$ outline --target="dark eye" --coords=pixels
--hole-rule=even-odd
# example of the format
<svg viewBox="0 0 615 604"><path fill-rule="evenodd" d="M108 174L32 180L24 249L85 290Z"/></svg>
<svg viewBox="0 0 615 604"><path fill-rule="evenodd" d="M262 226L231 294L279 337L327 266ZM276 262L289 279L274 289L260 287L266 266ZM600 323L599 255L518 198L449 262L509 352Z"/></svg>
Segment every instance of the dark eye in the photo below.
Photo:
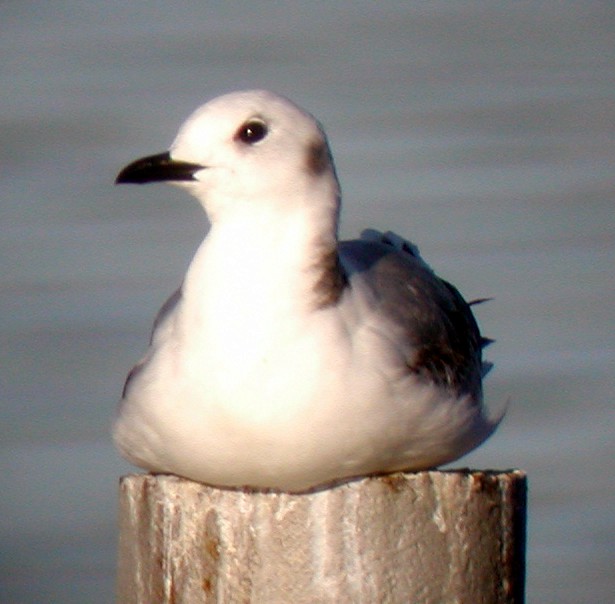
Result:
<svg viewBox="0 0 615 604"><path fill-rule="evenodd" d="M268 131L266 124L259 120L250 120L242 125L236 133L235 138L247 144L253 144L263 139L267 135Z"/></svg>

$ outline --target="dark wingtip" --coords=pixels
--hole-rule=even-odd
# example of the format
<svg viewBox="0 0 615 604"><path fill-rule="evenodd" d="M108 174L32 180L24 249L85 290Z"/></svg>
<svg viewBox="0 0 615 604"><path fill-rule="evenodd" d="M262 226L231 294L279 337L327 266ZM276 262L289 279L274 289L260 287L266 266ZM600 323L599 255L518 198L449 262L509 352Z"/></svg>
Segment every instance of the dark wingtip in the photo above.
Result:
<svg viewBox="0 0 615 604"><path fill-rule="evenodd" d="M492 369L494 365L491 362L487 361L483 361L481 368L481 378L485 378L485 377Z"/></svg>
<svg viewBox="0 0 615 604"><path fill-rule="evenodd" d="M486 302L492 301L494 299L491 297L486 297L482 298L478 298L468 302L468 306L478 305L482 304Z"/></svg>
<svg viewBox="0 0 615 604"><path fill-rule="evenodd" d="M483 348L484 348L494 343L496 341L493 339L485 337L481 337L480 340L480 347Z"/></svg>

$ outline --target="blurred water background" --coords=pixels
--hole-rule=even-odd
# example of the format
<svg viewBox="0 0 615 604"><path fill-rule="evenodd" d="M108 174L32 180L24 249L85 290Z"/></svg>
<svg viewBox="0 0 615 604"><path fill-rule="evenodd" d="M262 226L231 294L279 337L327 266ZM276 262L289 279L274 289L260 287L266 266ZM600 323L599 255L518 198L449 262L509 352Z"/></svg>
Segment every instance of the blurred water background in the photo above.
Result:
<svg viewBox="0 0 615 604"><path fill-rule="evenodd" d="M487 402L496 409L513 399L502 427L485 446L453 465L504 469L518 466L530 472L527 601L545 603L611 602L614 598L613 430L615 281L615 4L606 1L322 2L138 2L58 0L51 2L0 1L0 454L0 601L4 603L109 603L114 599L117 478L131 469L113 451L107 430L126 372L145 349L154 313L179 281L208 224L199 207L179 191L163 186L113 188L116 171L136 157L165 150L183 119L202 102L229 90L263 87L285 94L315 114L327 127L344 192L342 236L352 237L365 227L392 228L416 242L430 264L469 298L491 296L495 300L475 309L484 332L498 341L487 352L496 365L487 380Z"/></svg>

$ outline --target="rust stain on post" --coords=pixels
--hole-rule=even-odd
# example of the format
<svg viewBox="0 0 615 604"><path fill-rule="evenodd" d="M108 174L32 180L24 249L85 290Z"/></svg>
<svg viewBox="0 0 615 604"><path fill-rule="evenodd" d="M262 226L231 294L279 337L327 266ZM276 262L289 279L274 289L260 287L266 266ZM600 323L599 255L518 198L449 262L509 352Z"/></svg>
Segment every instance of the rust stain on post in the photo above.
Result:
<svg viewBox="0 0 615 604"><path fill-rule="evenodd" d="M171 476L134 475L122 478L120 492L120 529L118 601L124 604L136 603L159 604L204 602L270 604L326 602L447 604L520 604L524 601L526 476L522 471L487 472L459 471L404 473L361 479L305 494L219 489Z"/></svg>

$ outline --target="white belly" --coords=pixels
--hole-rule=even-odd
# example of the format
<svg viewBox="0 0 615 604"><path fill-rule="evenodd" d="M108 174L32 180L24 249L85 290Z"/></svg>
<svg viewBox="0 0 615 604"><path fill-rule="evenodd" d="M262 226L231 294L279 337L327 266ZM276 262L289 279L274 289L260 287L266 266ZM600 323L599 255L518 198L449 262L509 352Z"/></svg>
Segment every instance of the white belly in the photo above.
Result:
<svg viewBox="0 0 615 604"><path fill-rule="evenodd" d="M456 458L484 439L493 426L481 416L481 408L432 384L419 383L406 367L407 350L399 350L401 338L392 337L391 325L382 330L382 317L370 308L370 296L355 282L338 303L323 309L312 309L301 287L306 277L295 270L263 279L238 254L233 280L219 270L222 261L213 254L210 273L207 262L200 262L200 249L187 276L189 286L183 299L161 326L142 367L129 386L119 412L114 435L119 449L135 464L153 471L174 473L208 483L233 486L247 485L297 490L342 477L407 468L425 468ZM272 262L265 258L254 264Z"/></svg>
<svg viewBox="0 0 615 604"><path fill-rule="evenodd" d="M182 355L165 353L165 346L155 352L146 370L139 376L140 384L124 402L116 427L116 442L133 463L157 471L175 473L208 483L233 486L245 485L301 489L342 476L411 467L424 468L449 460L463 445L457 436L461 423L472 429L481 418L469 401L456 401L435 387L418 384L387 359L374 363L378 346L386 356L386 344L368 330L355 332L352 341L344 331L344 325L332 310L330 317L319 316L319 321L303 330L303 335L264 349L262 356L237 357L235 364L222 354L224 347L203 347L198 356L184 346Z"/></svg>

